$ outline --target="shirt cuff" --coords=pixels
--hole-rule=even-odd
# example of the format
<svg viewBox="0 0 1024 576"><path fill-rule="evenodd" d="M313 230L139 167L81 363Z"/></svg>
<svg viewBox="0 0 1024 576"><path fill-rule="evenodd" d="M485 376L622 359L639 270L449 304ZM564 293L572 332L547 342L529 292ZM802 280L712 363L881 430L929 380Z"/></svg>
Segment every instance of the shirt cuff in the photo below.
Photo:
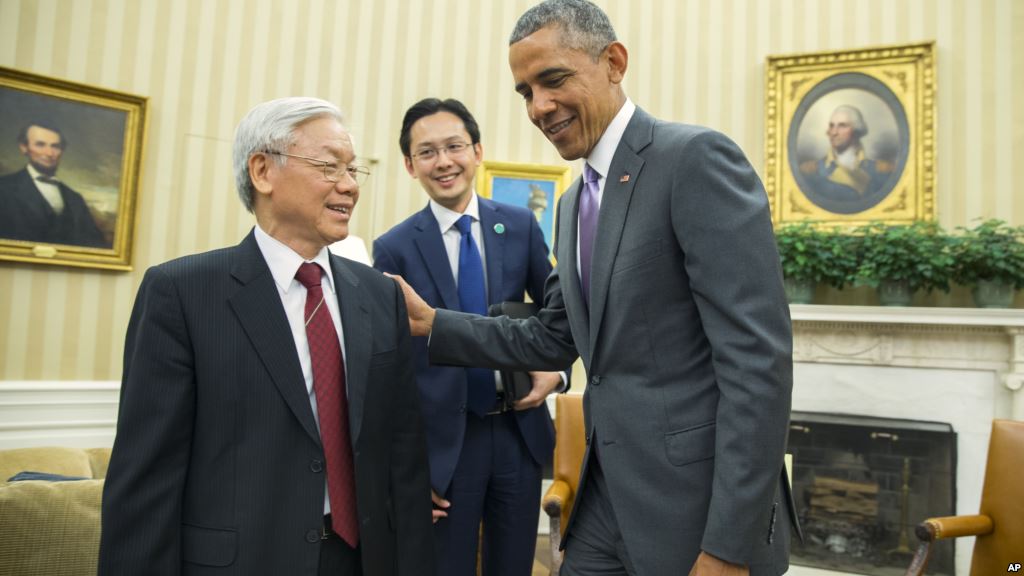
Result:
<svg viewBox="0 0 1024 576"><path fill-rule="evenodd" d="M564 393L568 390L569 386L568 377L566 371L560 371L559 373L561 380L560 385L553 391L560 394Z"/></svg>

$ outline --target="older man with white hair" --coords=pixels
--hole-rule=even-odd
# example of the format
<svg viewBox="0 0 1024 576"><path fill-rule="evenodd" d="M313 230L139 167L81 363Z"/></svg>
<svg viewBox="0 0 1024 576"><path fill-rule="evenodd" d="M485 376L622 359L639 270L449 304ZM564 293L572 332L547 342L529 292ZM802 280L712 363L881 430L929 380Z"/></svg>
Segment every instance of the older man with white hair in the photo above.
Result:
<svg viewBox="0 0 1024 576"><path fill-rule="evenodd" d="M345 238L366 170L357 165L353 142L335 105L313 98L284 98L257 105L240 122L234 144L236 183L242 202L256 217L256 226L237 246L177 259L149 269L140 286L127 334L118 428L104 492L99 574L349 575L418 576L434 572L426 445L418 405L404 301L396 284L369 267L328 253L327 246Z"/></svg>

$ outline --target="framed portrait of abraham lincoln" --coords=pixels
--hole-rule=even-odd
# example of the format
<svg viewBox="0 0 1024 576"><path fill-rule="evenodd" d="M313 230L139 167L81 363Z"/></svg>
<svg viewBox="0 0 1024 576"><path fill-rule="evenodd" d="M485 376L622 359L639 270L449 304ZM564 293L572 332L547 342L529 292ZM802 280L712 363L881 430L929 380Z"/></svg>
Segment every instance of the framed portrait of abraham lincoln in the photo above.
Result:
<svg viewBox="0 0 1024 576"><path fill-rule="evenodd" d="M147 98L17 70L0 67L0 260L80 267L130 270L136 207L146 123Z"/></svg>
<svg viewBox="0 0 1024 576"><path fill-rule="evenodd" d="M855 226L878 220L896 224L935 219L935 81L934 42L915 44L768 57L766 68L766 156L765 182L775 223L811 221L840 226Z"/></svg>

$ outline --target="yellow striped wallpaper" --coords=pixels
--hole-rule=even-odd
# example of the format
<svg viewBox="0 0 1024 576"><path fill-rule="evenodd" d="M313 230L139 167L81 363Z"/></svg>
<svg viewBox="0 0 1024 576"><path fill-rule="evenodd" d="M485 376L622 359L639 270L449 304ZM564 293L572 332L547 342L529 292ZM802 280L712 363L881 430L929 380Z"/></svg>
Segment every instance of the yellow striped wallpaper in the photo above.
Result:
<svg viewBox="0 0 1024 576"><path fill-rule="evenodd" d="M236 121L255 103L285 95L315 95L338 103L346 113L360 154L373 160L374 175L364 188L352 230L367 241L424 205L426 197L404 171L396 142L402 114L409 104L425 96L455 96L464 101L481 122L486 159L551 164L563 162L527 120L507 69L507 36L527 0L0 0L0 65L147 96L150 116L139 197L133 273L0 263L0 380L103 380L120 378L123 337L136 287L146 267L180 255L236 243L253 224L234 194L230 166L230 143ZM763 165L764 62L766 55L931 40L937 41L938 119L938 206L941 223L949 227L992 215L1024 225L1024 202L1015 168L1024 165L1024 116L1020 104L1024 78L1024 1L1004 0L601 0L631 54L626 89L637 104L663 118L713 126L735 138L760 170Z"/></svg>

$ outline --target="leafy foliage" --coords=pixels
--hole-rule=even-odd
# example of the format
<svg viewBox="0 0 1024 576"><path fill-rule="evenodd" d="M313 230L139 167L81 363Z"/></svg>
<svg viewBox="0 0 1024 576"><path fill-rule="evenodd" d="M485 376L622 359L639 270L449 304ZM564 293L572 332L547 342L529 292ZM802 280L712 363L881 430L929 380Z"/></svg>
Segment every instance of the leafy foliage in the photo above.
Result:
<svg viewBox="0 0 1024 576"><path fill-rule="evenodd" d="M951 281L967 287L976 287L980 281L994 281L1008 284L1019 290L1024 288L1024 226L1013 227L1001 220L989 219L972 228L958 227L955 235L946 234L936 222L919 222L909 225L888 225L882 222L874 222L846 233L811 221L782 225L776 229L776 240L785 277L789 280L823 282L841 290L845 285L862 284L877 287L883 282L905 282L913 292L919 289L948 291Z"/></svg>
<svg viewBox="0 0 1024 576"><path fill-rule="evenodd" d="M887 225L878 221L854 230L859 236L859 265L856 275L858 281L876 288L881 281L902 281L907 283L912 291L923 289L929 291L936 289L948 291L954 262L951 247L952 241L935 222L919 222L909 225Z"/></svg>
<svg viewBox="0 0 1024 576"><path fill-rule="evenodd" d="M1002 220L992 219L982 222L973 228L957 227L959 233L952 241L952 250L955 260L955 264L952 275L956 282L965 286L976 286L979 281L996 281L1012 285L1017 289L1024 288L1024 227L1012 227Z"/></svg>
<svg viewBox="0 0 1024 576"><path fill-rule="evenodd" d="M853 281L857 265L857 256L853 238L843 234L834 229L821 228L814 223L805 221L781 226L775 232L776 239L784 276L794 280L810 280L820 283L825 283L840 289Z"/></svg>

